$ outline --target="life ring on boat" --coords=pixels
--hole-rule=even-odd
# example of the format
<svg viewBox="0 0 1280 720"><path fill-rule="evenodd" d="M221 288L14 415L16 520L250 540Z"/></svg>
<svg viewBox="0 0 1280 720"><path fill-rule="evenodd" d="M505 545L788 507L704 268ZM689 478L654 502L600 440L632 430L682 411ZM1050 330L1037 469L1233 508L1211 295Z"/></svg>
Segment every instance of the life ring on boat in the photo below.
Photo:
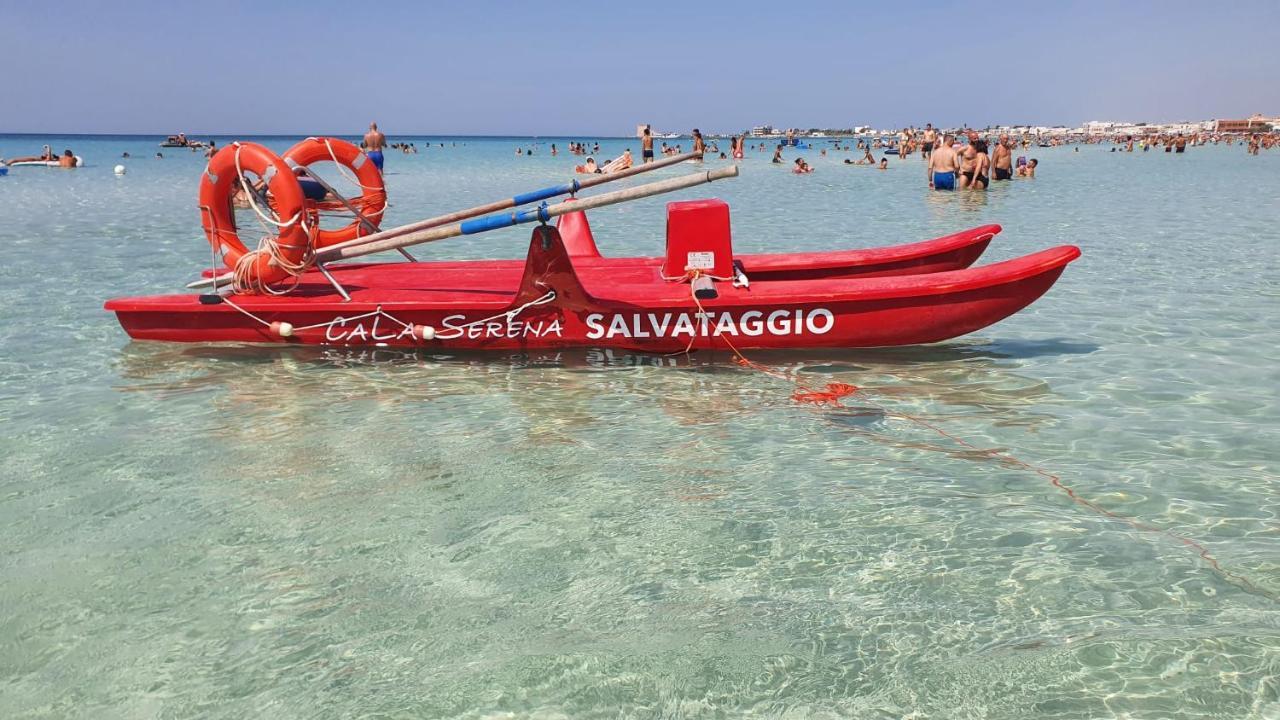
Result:
<svg viewBox="0 0 1280 720"><path fill-rule="evenodd" d="M252 142L234 142L220 149L209 161L201 180L199 198L202 227L215 252L221 252L228 267L235 270L237 290L267 292L269 285L299 274L308 266L311 253L310 230L301 186L288 164L265 147ZM250 251L238 235L232 203L232 197L244 172L257 175L265 184L276 218L272 218L253 199L254 192L247 193L250 205L278 234L264 238L259 248Z"/></svg>
<svg viewBox="0 0 1280 720"><path fill-rule="evenodd" d="M358 184L361 190L361 198L351 202L368 221L376 227L380 224L387 205L387 196L382 173L364 152L354 144L336 138L310 137L288 149L282 157L292 170L319 162L331 162L351 170L355 177L346 178ZM314 246L318 249L373 233L357 218L345 227L333 230L318 228L315 233ZM318 205L323 209L346 210L346 206L337 202L323 201Z"/></svg>

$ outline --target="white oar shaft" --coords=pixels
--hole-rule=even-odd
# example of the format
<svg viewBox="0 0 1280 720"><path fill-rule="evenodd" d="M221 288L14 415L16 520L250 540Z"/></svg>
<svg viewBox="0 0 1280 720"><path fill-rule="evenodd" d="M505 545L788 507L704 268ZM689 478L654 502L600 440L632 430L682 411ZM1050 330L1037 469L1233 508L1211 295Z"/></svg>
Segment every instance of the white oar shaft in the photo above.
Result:
<svg viewBox="0 0 1280 720"><path fill-rule="evenodd" d="M579 190L631 177L639 174L702 157L702 153L685 153L612 173L594 174L560 185L471 208L419 221L350 240L330 247L355 246L449 224L560 195L570 194Z"/></svg>

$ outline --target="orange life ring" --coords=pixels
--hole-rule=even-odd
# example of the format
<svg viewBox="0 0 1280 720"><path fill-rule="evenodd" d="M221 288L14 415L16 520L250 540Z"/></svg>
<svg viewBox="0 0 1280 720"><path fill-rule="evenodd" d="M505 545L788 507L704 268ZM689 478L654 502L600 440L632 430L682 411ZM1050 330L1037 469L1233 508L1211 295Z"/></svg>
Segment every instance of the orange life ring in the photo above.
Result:
<svg viewBox="0 0 1280 720"><path fill-rule="evenodd" d="M236 270L238 287L242 289L260 289L298 273L303 269L310 254L310 241L302 189L291 168L279 157L263 146L248 142L234 142L218 151L209 161L201 180L199 199L202 226L215 252L221 252L227 265ZM278 233L263 251L248 249L238 235L231 199L238 185L241 172L255 174L265 182L278 222L273 226Z"/></svg>
<svg viewBox="0 0 1280 720"><path fill-rule="evenodd" d="M361 190L361 199L352 203L375 227L379 225L386 209L387 197L382 173L360 148L349 142L335 138L310 137L294 145L282 156L291 168L307 166L319 162L334 162L351 170ZM371 233L359 219L353 219L352 223L343 228L330 230L321 228L316 230L315 245L317 249L360 237Z"/></svg>

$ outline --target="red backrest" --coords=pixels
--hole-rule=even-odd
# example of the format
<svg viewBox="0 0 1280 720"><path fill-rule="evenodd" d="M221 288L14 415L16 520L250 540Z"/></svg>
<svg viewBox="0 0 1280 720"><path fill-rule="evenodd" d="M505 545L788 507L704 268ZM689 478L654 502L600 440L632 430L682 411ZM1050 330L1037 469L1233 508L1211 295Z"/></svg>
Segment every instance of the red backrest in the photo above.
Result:
<svg viewBox="0 0 1280 720"><path fill-rule="evenodd" d="M667 252L662 271L664 277L672 279L684 277L693 271L719 278L731 278L733 273L730 221L728 204L718 199L672 202L667 205Z"/></svg>

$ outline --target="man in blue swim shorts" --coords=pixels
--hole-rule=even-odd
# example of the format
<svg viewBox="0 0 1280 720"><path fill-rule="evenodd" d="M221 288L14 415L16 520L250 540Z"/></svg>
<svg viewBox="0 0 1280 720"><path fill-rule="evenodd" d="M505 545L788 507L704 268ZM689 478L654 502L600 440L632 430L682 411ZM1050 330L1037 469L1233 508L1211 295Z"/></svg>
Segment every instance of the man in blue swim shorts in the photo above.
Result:
<svg viewBox="0 0 1280 720"><path fill-rule="evenodd" d="M937 190L954 190L956 173L959 167L959 159L953 147L955 137L951 134L945 134L941 143L933 148L927 167L927 171L930 188Z"/></svg>
<svg viewBox="0 0 1280 720"><path fill-rule="evenodd" d="M369 130L364 136L363 141L363 146L366 154L378 169L382 172L384 161L383 150L386 145L386 139L384 134L379 131L376 122L371 122Z"/></svg>

